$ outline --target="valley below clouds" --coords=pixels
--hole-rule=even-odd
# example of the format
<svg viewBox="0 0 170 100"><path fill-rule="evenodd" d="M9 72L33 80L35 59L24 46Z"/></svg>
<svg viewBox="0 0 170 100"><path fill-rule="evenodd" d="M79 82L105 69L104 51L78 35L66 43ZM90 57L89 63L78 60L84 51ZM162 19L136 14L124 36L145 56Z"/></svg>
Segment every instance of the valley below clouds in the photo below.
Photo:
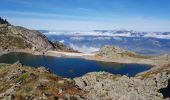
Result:
<svg viewBox="0 0 170 100"><path fill-rule="evenodd" d="M43 32L50 40L55 41L59 41L66 44L74 49L81 51L79 52L84 52L89 53L96 52L100 48L105 45L107 45L120 46L120 47L134 51L138 53L149 55L159 55L165 53L170 53L170 32L140 32L124 30L95 30L93 31L40 31Z"/></svg>

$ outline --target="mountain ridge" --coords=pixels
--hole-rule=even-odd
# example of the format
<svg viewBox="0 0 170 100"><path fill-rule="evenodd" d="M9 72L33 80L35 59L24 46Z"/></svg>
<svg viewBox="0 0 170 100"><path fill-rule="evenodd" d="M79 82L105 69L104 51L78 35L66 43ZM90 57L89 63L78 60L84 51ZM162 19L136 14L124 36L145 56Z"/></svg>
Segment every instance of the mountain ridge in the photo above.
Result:
<svg viewBox="0 0 170 100"><path fill-rule="evenodd" d="M24 49L29 49L33 51L39 51L56 50L60 50L71 51L75 51L72 48L68 47L61 43L57 42L53 42L49 40L48 39L47 37L40 32L35 30L31 30L20 26L15 26L10 24L8 21L4 20L1 17L0 24L0 45L1 49L6 50Z"/></svg>

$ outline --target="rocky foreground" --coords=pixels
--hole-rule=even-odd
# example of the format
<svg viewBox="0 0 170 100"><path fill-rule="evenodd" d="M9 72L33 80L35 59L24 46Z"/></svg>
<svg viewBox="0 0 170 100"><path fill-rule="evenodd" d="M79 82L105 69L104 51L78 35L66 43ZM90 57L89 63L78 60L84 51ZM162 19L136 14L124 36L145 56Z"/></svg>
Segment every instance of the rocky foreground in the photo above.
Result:
<svg viewBox="0 0 170 100"><path fill-rule="evenodd" d="M64 99L68 100L73 99L84 99L86 93L80 89L76 86L74 81L70 79L62 78L51 73L46 69L44 67L34 68L24 66L20 63L18 62L16 63L11 65L7 64L1 64L0 67L0 100L53 100Z"/></svg>
<svg viewBox="0 0 170 100"><path fill-rule="evenodd" d="M169 100L170 98L170 72L162 71L164 72L159 73L151 74L146 77L140 77L142 76L137 77L117 76L115 76L115 75L103 72L97 72L89 73L79 78L75 78L76 83L79 87L85 91L89 91L87 95L88 99L93 100L160 100L165 99Z"/></svg>
<svg viewBox="0 0 170 100"><path fill-rule="evenodd" d="M85 99L92 100L160 100L164 99L169 100L170 98L170 65L164 66L160 69L138 76L134 77L115 75L109 73L103 72L96 72L88 73L84 76L72 79L63 78L50 73L50 71L43 67L35 68L24 66L18 62L12 65L8 64L0 64L0 99L7 100L26 100L24 99L31 100L56 100L60 99L71 100L87 100Z"/></svg>

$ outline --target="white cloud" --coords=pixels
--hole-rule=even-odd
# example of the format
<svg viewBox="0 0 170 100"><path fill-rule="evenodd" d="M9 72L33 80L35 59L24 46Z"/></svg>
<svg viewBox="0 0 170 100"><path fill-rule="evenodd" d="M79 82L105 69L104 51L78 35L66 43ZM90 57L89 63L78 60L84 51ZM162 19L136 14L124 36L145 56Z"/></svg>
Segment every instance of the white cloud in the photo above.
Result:
<svg viewBox="0 0 170 100"><path fill-rule="evenodd" d="M83 45L79 46L74 44L69 44L69 46L76 50L80 51L81 52L90 53L95 52L99 50L100 49L95 47Z"/></svg>
<svg viewBox="0 0 170 100"><path fill-rule="evenodd" d="M170 39L170 34L164 35L160 33L161 34L153 33L149 33L143 36L146 37L150 37L155 38L166 39Z"/></svg>
<svg viewBox="0 0 170 100"><path fill-rule="evenodd" d="M134 32L132 33L128 32L118 33L115 31L114 33L113 31L109 32L106 32L102 33L104 32L88 31L83 31L75 32L77 31L63 32L59 32L51 31L53 32L43 33L46 35L65 35L70 36L70 39L75 40L81 40L85 39L90 40L108 40L112 39L112 38L116 40L120 40L121 42L122 38L120 37L141 37L139 36L146 37L156 38L165 39L170 39L170 34L163 34L160 32L161 33L151 32L144 33L140 32L142 33L138 32L134 33ZM88 38L85 37L88 36L92 36Z"/></svg>
<svg viewBox="0 0 170 100"><path fill-rule="evenodd" d="M85 39L85 37L70 37L71 40L81 40Z"/></svg>
<svg viewBox="0 0 170 100"><path fill-rule="evenodd" d="M111 40L113 38L109 37L104 37L101 36L92 38L94 40Z"/></svg>
<svg viewBox="0 0 170 100"><path fill-rule="evenodd" d="M131 37L131 33L130 32L124 33L119 33L105 32L106 33L91 31L81 31L75 32L77 31L73 32L75 31L69 32L57 32L51 31L53 32L44 33L47 35L64 35L79 36L110 36L105 38L110 39L109 37L111 36L114 37L118 37L122 36L127 37ZM105 37L97 37L99 38L95 38L98 39L102 39ZM72 37L74 40L74 38L77 39L77 37Z"/></svg>
<svg viewBox="0 0 170 100"><path fill-rule="evenodd" d="M58 42L63 43L65 42L65 40L61 40Z"/></svg>

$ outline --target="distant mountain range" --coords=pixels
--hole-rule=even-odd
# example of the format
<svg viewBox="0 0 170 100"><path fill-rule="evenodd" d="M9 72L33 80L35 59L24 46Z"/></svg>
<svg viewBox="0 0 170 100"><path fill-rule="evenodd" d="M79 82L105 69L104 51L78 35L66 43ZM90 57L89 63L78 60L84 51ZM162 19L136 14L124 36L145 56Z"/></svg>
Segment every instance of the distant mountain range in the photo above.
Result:
<svg viewBox="0 0 170 100"><path fill-rule="evenodd" d="M57 31L39 30L43 33L52 41L57 40L73 48L83 52L92 52L96 51L101 47L105 45L107 45L120 46L120 47L134 51L138 53L150 55L158 55L166 53L170 53L170 32L140 32L129 30L131 31L125 30L104 30L84 31Z"/></svg>

